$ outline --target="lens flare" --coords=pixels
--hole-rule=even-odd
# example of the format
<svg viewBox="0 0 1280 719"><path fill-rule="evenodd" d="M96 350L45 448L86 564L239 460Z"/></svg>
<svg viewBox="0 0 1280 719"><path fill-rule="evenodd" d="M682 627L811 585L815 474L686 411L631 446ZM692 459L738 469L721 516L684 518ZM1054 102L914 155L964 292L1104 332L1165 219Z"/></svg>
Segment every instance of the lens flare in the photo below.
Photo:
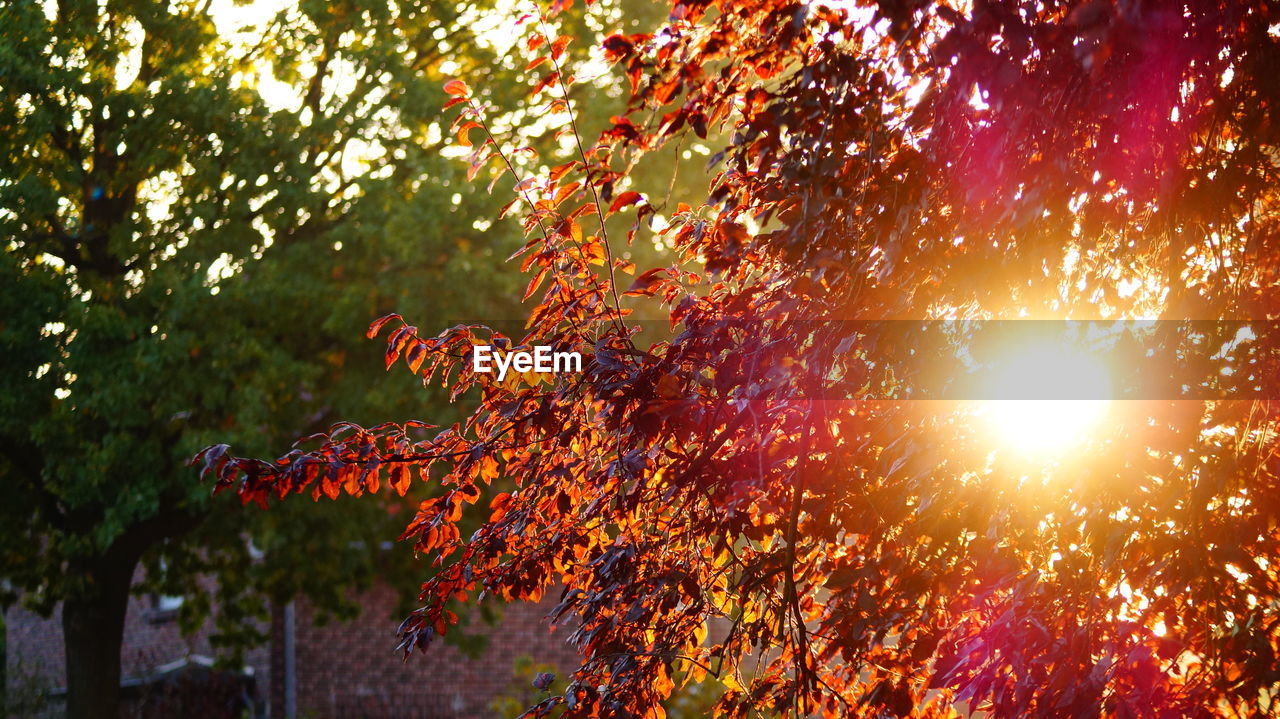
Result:
<svg viewBox="0 0 1280 719"><path fill-rule="evenodd" d="M1089 355L1058 346L1039 346L1012 351L998 363L986 395L995 398L980 403L977 413L1000 442L1018 453L1040 455L1060 453L1078 445L1090 435L1109 408L1111 384L1107 369Z"/></svg>

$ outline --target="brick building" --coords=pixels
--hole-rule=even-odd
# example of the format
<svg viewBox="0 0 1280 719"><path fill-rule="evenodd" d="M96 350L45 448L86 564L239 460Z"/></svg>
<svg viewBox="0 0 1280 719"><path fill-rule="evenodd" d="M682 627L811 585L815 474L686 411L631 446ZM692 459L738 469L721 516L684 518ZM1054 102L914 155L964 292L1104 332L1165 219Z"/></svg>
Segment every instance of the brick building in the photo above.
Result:
<svg viewBox="0 0 1280 719"><path fill-rule="evenodd" d="M217 673L219 688L210 690L210 626L187 638L177 630L173 602L162 598L131 598L121 659L127 716L195 715L194 702L201 701L206 716L239 716L237 703L250 695L259 717L285 717L289 707L296 717L390 719L401 717L495 717L494 700L500 697L534 697L527 670L519 673L516 668L548 664L561 675L576 664L576 656L561 632L552 633L543 617L550 605L515 604L504 607L502 620L492 627L476 621L467 631L488 635L488 645L481 655L471 659L453 647L438 643L406 662L394 650L394 634L399 622L393 615L394 596L390 588L381 585L359 597L363 613L353 621L314 626L312 609L304 602L296 603L291 621L283 607L274 612L268 645L248 652L243 675ZM56 612L48 620L16 607L6 612L6 686L10 709L22 716L58 717L65 679L60 619ZM286 677L288 663L293 666L292 692ZM293 625L292 642L287 639L289 623Z"/></svg>

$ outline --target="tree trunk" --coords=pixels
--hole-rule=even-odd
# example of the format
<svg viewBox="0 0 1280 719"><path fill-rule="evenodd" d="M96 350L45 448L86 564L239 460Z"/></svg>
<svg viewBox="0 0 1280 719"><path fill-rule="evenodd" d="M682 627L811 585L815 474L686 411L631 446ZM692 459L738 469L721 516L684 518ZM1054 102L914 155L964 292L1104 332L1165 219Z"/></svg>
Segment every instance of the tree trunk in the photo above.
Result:
<svg viewBox="0 0 1280 719"><path fill-rule="evenodd" d="M62 608L62 619L68 694L66 707L68 719L120 719L121 650L125 618L132 577L137 560L136 556L106 560L83 572L89 587L83 596L65 601Z"/></svg>

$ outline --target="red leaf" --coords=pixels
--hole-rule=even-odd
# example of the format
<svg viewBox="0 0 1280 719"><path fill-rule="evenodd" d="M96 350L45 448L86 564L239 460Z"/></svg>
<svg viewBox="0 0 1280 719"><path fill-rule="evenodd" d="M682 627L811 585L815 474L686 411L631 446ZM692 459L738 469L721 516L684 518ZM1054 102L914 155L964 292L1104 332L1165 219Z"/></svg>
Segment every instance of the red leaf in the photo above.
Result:
<svg viewBox="0 0 1280 719"><path fill-rule="evenodd" d="M658 285L663 281L660 275L666 272L665 268L655 268L645 272L638 277L624 294L630 296L650 296L654 294Z"/></svg>
<svg viewBox="0 0 1280 719"><path fill-rule="evenodd" d="M407 354L406 361L412 372L417 373L428 353L426 343L422 342L415 342Z"/></svg>
<svg viewBox="0 0 1280 719"><path fill-rule="evenodd" d="M341 492L341 488L336 480L326 479L321 482L321 487L325 495L332 499L337 499Z"/></svg>
<svg viewBox="0 0 1280 719"><path fill-rule="evenodd" d="M469 96L470 90L466 83L459 79L453 79L446 83L443 88L446 93L456 96Z"/></svg>
<svg viewBox="0 0 1280 719"><path fill-rule="evenodd" d="M633 191L627 191L618 195L610 206L609 211L610 215L615 213L622 208L642 201L643 197L639 192Z"/></svg>
<svg viewBox="0 0 1280 719"><path fill-rule="evenodd" d="M558 81L560 77L560 71L552 71L543 77L530 93L530 96L535 96L540 92L549 87Z"/></svg>
<svg viewBox="0 0 1280 719"><path fill-rule="evenodd" d="M398 314L392 313L377 319L371 323L367 331L367 338L371 339L377 336L381 329L390 321L403 318Z"/></svg>
<svg viewBox="0 0 1280 719"><path fill-rule="evenodd" d="M230 446L226 444L219 444L205 448L192 459L189 464L194 465L202 461L204 465L201 471L200 476L202 480L206 479L209 474L220 464L220 461Z"/></svg>
<svg viewBox="0 0 1280 719"><path fill-rule="evenodd" d="M610 62L615 62L630 54L634 49L634 44L627 38L619 34L614 34L607 38L603 42L603 46L605 53L605 58Z"/></svg>
<svg viewBox="0 0 1280 719"><path fill-rule="evenodd" d="M385 356L385 365L388 370L399 356L400 353L416 331L416 327L406 325L395 331L388 339L388 344Z"/></svg>
<svg viewBox="0 0 1280 719"><path fill-rule="evenodd" d="M407 492L411 477L410 471L408 466L402 463L396 463L390 469L390 477L389 481L392 488L398 495L402 496Z"/></svg>

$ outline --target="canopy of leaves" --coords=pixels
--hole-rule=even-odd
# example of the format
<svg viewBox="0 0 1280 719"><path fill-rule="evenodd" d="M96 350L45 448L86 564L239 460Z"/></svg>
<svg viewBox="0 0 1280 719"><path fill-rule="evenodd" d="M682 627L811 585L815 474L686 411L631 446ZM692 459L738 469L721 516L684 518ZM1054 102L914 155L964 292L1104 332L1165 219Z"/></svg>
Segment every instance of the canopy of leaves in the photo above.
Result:
<svg viewBox="0 0 1280 719"><path fill-rule="evenodd" d="M403 535L440 566L401 632L406 652L449 630L448 598L479 593L529 601L559 591L552 619L567 625L584 658L565 689L533 708L541 716L659 716L676 677L716 676L726 688L719 712L926 717L982 708L999 716L1250 716L1271 713L1280 686L1276 408L1270 401L1157 399L1127 404L1073 461L1020 465L989 447L962 414L925 403L830 397L835 379L865 376L867 388L902 382L876 361L876 326L842 320L1060 317L1275 318L1275 291L1280 20L1270 3L976 2L971 4L680 0L655 32L605 37L598 49L630 87L630 108L592 141L575 132L564 46L535 14L522 25L543 75L532 96L579 141L576 161L514 179L528 240L520 256L539 302L514 346L537 342L581 350L589 359L582 375L495 377L470 372L470 346L509 341L478 325L425 333L390 315L369 329L389 332L386 359L481 399L469 419L422 440L402 426L342 427L273 462L234 458L220 445L201 454L205 472L249 501L304 492L338 494L437 476L446 493L423 503ZM687 136L724 132L705 202L684 204L654 226L685 263L643 271L628 288L617 283L629 267L609 215L635 216L638 234L656 212L629 175L633 160ZM1230 375L1241 390L1275 383L1225 352L1176 369L1192 381ZM672 335L641 345L624 295L667 305ZM447 83L462 131L486 137L487 117L466 83ZM471 161L517 172L511 146L476 138ZM470 537L457 529L468 505L488 516ZM1276 336L1261 325L1252 344L1274 352ZM509 493L489 487L500 476L516 485Z"/></svg>

